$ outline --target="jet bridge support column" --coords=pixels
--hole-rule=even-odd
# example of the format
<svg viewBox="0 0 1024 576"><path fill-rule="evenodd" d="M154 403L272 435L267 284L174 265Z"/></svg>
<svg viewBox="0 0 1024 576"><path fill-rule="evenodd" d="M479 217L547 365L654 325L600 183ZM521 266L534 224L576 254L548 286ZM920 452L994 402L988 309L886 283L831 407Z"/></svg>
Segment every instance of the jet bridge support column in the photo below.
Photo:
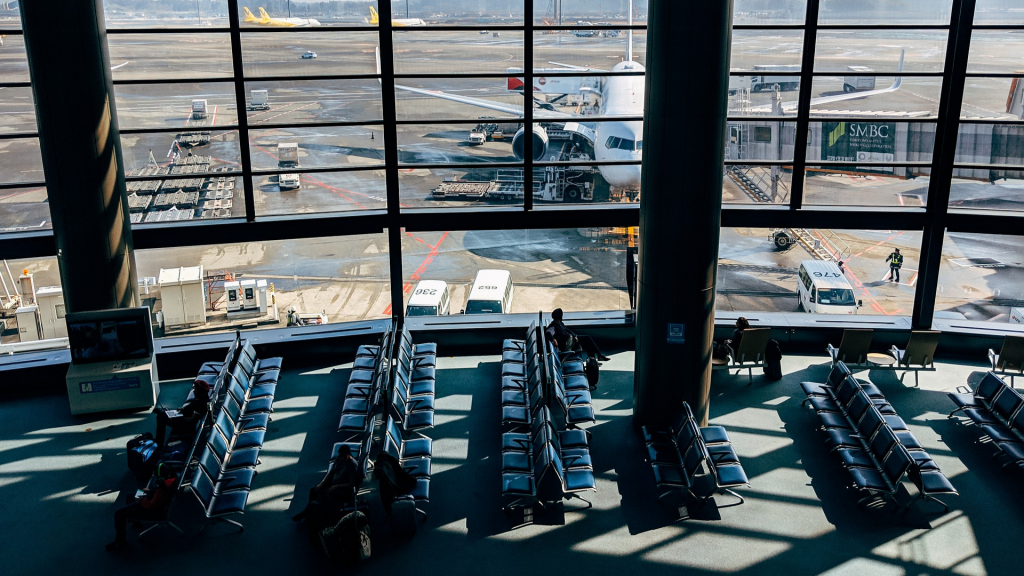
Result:
<svg viewBox="0 0 1024 576"><path fill-rule="evenodd" d="M686 2L651 0L648 30L643 170L642 176L634 392L634 425L667 425L678 414L683 400L690 404L699 422L707 421L721 206L733 2Z"/></svg>
<svg viewBox="0 0 1024 576"><path fill-rule="evenodd" d="M24 38L30 71L46 186L67 312L78 312L138 305L136 272L120 142L102 4L100 0L65 0L57 2L20 2Z"/></svg>

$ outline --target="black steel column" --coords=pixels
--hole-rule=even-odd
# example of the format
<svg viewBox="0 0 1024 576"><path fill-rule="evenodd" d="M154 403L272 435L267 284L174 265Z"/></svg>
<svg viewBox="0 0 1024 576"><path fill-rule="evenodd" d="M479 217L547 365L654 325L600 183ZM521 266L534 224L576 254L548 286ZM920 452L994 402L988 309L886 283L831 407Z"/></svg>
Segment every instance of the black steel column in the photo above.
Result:
<svg viewBox="0 0 1024 576"><path fill-rule="evenodd" d="M699 421L706 421L710 381L710 366L720 223L733 2L674 2L670 0L651 0L649 15L643 169L642 178L634 397L634 426L666 424L679 412L681 401L688 401Z"/></svg>
<svg viewBox="0 0 1024 576"><path fill-rule="evenodd" d="M102 4L99 0L65 0L56 2L20 2L24 38L33 91L45 178L67 311L78 312L137 305L137 283L119 133L114 102Z"/></svg>

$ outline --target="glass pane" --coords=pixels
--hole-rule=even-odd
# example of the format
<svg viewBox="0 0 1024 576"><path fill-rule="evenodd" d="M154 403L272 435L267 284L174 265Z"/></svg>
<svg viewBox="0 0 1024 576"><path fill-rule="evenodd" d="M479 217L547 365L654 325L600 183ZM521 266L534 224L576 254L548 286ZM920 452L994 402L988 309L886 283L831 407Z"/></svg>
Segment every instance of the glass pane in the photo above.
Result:
<svg viewBox="0 0 1024 576"><path fill-rule="evenodd" d="M1019 55L1024 48L1024 36L1017 30L977 30L972 33L970 51L968 63L968 73L1015 73L1021 71L1021 60ZM1021 17L1024 18L1024 5L1022 5Z"/></svg>
<svg viewBox="0 0 1024 576"><path fill-rule="evenodd" d="M0 190L0 233L29 231L47 229L52 228L52 224L45 187L35 186L36 187L17 188Z"/></svg>
<svg viewBox="0 0 1024 576"><path fill-rule="evenodd" d="M723 181L723 204L788 204L791 190L792 167L745 165L726 165Z"/></svg>
<svg viewBox="0 0 1024 576"><path fill-rule="evenodd" d="M6 139L0 140L0 183L41 182L45 179L43 171L39 139L34 137L24 138Z"/></svg>
<svg viewBox="0 0 1024 576"><path fill-rule="evenodd" d="M238 2L238 13L242 30L255 29L278 29L324 27L366 26L370 21L373 13L378 7L378 0L368 0L360 3L340 2L268 2L262 5L269 7L264 10L256 3Z"/></svg>
<svg viewBox="0 0 1024 576"><path fill-rule="evenodd" d="M854 167L848 166L815 166L807 168L805 181L804 202L809 205L851 206L895 206L922 207L926 206L929 181L927 176L928 168L913 168L870 165Z"/></svg>
<svg viewBox="0 0 1024 576"><path fill-rule="evenodd" d="M542 119L569 115L579 119L591 119L599 117L630 116L639 117L643 115L645 91L645 79L643 75L619 75L567 76L564 68L535 69L534 86L534 95L536 106L535 118ZM521 92L524 85L522 76L507 79L509 92ZM625 63L617 70L627 72L642 72L640 65L636 63Z"/></svg>
<svg viewBox="0 0 1024 576"><path fill-rule="evenodd" d="M376 32L366 32L328 31L318 32L287 33L244 32L241 37L244 74L249 78L263 76L289 76L376 74L377 70L376 59L378 37Z"/></svg>
<svg viewBox="0 0 1024 576"><path fill-rule="evenodd" d="M534 64L538 74L550 69L552 74L559 69L566 71L572 66L605 70L612 70L615 65L625 60L629 35L627 30L610 29L594 30L577 30L536 32L534 38ZM645 31L634 31L632 37L633 60L646 66L647 36Z"/></svg>
<svg viewBox="0 0 1024 576"><path fill-rule="evenodd" d="M961 111L961 118L996 118L1012 120L1019 120L1024 112L1024 82L1019 78L1001 78L967 77L965 81L965 86Z"/></svg>
<svg viewBox="0 0 1024 576"><path fill-rule="evenodd" d="M802 54L803 30L734 30L732 38L731 67L732 71L764 71L799 72Z"/></svg>
<svg viewBox="0 0 1024 576"><path fill-rule="evenodd" d="M716 310L743 312L801 312L826 315L886 315L909 316L913 307L922 233L910 231L854 231L846 230L724 228L721 232L716 304ZM898 283L886 280L889 270L885 265L886 257L898 247L904 258ZM837 274L828 285L811 280L811 275L805 272L806 282L800 273L801 268ZM824 303L817 293L818 288L834 291L840 304ZM852 291L852 299L849 292L836 294L835 290ZM840 259L844 264L841 271L838 266ZM811 302L812 288L815 299Z"/></svg>
<svg viewBox="0 0 1024 576"><path fill-rule="evenodd" d="M114 80L132 80L169 79L195 77L229 77L233 74L229 34L186 33L182 34L126 34L108 35L109 58L113 72Z"/></svg>
<svg viewBox="0 0 1024 576"><path fill-rule="evenodd" d="M275 170L291 167L317 168L382 165L384 156L382 126L347 126L327 128L288 128L250 131L250 151L253 170Z"/></svg>
<svg viewBox="0 0 1024 576"><path fill-rule="evenodd" d="M197 84L147 84L115 85L115 95L119 127L123 129L158 128L181 126L201 127L207 129L220 125L233 125L237 123L234 88L230 83L201 83Z"/></svg>
<svg viewBox="0 0 1024 576"><path fill-rule="evenodd" d="M457 32L435 31L429 32L403 28L393 34L395 72L401 74L488 74L505 73L509 67L523 68L523 33L519 31L495 31L485 36L476 31L461 31Z"/></svg>
<svg viewBox="0 0 1024 576"><path fill-rule="evenodd" d="M795 71L791 73L773 72L769 74L750 76L730 75L728 114L733 115L770 115L777 116L788 115L795 116L798 102L799 75ZM779 89L777 98L775 87Z"/></svg>
<svg viewBox="0 0 1024 576"><path fill-rule="evenodd" d="M1024 171L1000 170L978 170L961 168L954 170L954 177L951 184L950 208L961 208L1010 211L1019 212L1024 211Z"/></svg>
<svg viewBox="0 0 1024 576"><path fill-rule="evenodd" d="M108 29L129 28L160 28L167 27L180 28L203 27L228 27L229 21L227 16L228 6L224 0L198 0L193 2L172 2L152 4L112 2L104 2L104 18Z"/></svg>
<svg viewBox="0 0 1024 576"><path fill-rule="evenodd" d="M1015 0L977 0L974 17L974 24L983 25L1024 25L1024 5ZM972 45L974 40L972 35ZM975 35L979 34L976 30Z"/></svg>
<svg viewBox="0 0 1024 576"><path fill-rule="evenodd" d="M43 314L48 318L54 316L64 306L62 295L44 296L34 302L24 300L18 296L20 286L17 279L24 273L30 274L36 294L54 291L42 289L61 286L61 279L56 258L45 258L41 259L22 259L5 261L14 278L8 277L6 268L0 274L4 274L6 284L11 294L9 298L6 292L0 291L0 309L11 311L6 320L0 322L0 344L9 345L16 345L22 342L31 343L32 349L37 351L46 344L38 341L67 337L66 326L63 322L39 322L35 326L25 325L19 326L17 317L14 312L20 306L39 305ZM53 343L55 348L67 347L67 340L59 340Z"/></svg>
<svg viewBox="0 0 1024 576"><path fill-rule="evenodd" d="M992 164L1016 166L1024 166L1024 126L1015 125L967 124L959 124L958 143L955 162L960 163Z"/></svg>
<svg viewBox="0 0 1024 576"><path fill-rule="evenodd" d="M964 319L997 323L1008 323L1014 310L1018 319L1022 317L1024 297L1024 282L1021 277L1022 249L1024 238L1017 236L1003 236L947 232L944 239L935 307L935 319Z"/></svg>
<svg viewBox="0 0 1024 576"><path fill-rule="evenodd" d="M514 136L522 126L520 123L491 123L484 122L476 124L456 124L398 125L399 162L406 164L430 164L441 163L460 164L484 162L497 162L508 163L521 161L513 152L512 142ZM557 143L549 141L553 149ZM559 149L568 142L559 143Z"/></svg>
<svg viewBox="0 0 1024 576"><path fill-rule="evenodd" d="M257 215L321 213L386 208L386 197L385 174L383 170L353 171L306 174L299 171L295 173L269 176L255 175L254 182Z"/></svg>
<svg viewBox="0 0 1024 576"><path fill-rule="evenodd" d="M727 122L725 160L793 160L796 122L783 122L772 120L745 122L731 121Z"/></svg>
<svg viewBox="0 0 1024 576"><path fill-rule="evenodd" d="M846 0L821 0L819 11L819 24L890 24L897 22L902 25L948 25L951 17L952 0L921 0L914 2L892 2L888 1L850 2Z"/></svg>
<svg viewBox="0 0 1024 576"><path fill-rule="evenodd" d="M448 292L448 310L440 305L438 313L458 314L464 310L468 313L535 313L561 307L567 311L626 310L630 308L626 282L626 247L637 229L617 228L580 229L420 232L403 234L402 254L404 291L406 304L421 281L440 281L445 283L422 286ZM475 283L479 286L475 295L473 289Z"/></svg>
<svg viewBox="0 0 1024 576"><path fill-rule="evenodd" d="M880 122L811 122L806 159L810 161L825 161L871 163L904 162L931 162L935 137L935 123Z"/></svg>
<svg viewBox="0 0 1024 576"><path fill-rule="evenodd" d="M3 46L0 52L0 81L7 82L27 82L30 80L29 76L26 52L23 36L19 35L6 35L2 37Z"/></svg>
<svg viewBox="0 0 1024 576"><path fill-rule="evenodd" d="M428 208L491 205L508 206L512 205L521 206L523 202L522 168L497 169L481 166L472 168L421 169L404 169L399 172L399 180L402 208Z"/></svg>
<svg viewBox="0 0 1024 576"><path fill-rule="evenodd" d="M190 131L177 134L170 133L121 134L122 152L126 173L151 167L154 159L159 167L168 169L173 174L199 174L240 169L241 160L237 131L223 131L213 130L208 133L204 131ZM144 175L152 175L160 173L148 172Z"/></svg>
<svg viewBox="0 0 1024 576"><path fill-rule="evenodd" d="M768 24L772 25L791 24L804 24L806 13L806 0L787 0L774 2L761 0L734 0L733 24Z"/></svg>
<svg viewBox="0 0 1024 576"><path fill-rule="evenodd" d="M563 0L556 2L552 0L538 0L533 3L534 24L538 26L579 25L607 26L626 25L629 18L627 0L595 2L587 0ZM634 1L633 6L633 25L647 25L647 2ZM508 2L508 9L513 14L517 14L516 10L521 6L521 2ZM504 8L504 3L493 3L500 7ZM486 7L487 3L479 3Z"/></svg>
<svg viewBox="0 0 1024 576"><path fill-rule="evenodd" d="M197 328L205 332L231 331L241 328L250 329L281 328L288 324L288 310L294 308L310 325L372 319L390 316L384 312L390 302L390 292L387 233L329 238L317 238L161 249L137 250L138 278L152 278L154 284L162 269L201 266L206 286L206 308L204 321ZM159 285L151 287L143 302L157 312L163 311L164 324L162 328L154 321L154 332L157 337L182 334L181 327L168 325L167 321L175 317L172 299L163 299ZM248 307L229 311L228 282L255 282L254 298L247 302L242 298L234 301Z"/></svg>
<svg viewBox="0 0 1024 576"><path fill-rule="evenodd" d="M511 78L407 79L400 79L396 96L397 119L402 120L475 120L481 118L520 118L522 113L523 101L520 82L518 91Z"/></svg>
<svg viewBox="0 0 1024 576"><path fill-rule="evenodd" d="M823 30L817 33L814 71L819 72L843 72L871 76L871 72L898 72L902 57L903 70L910 72L929 72L942 73L948 34L946 30L869 30L847 31ZM859 88L856 77L852 76L846 83Z"/></svg>
<svg viewBox="0 0 1024 576"><path fill-rule="evenodd" d="M34 133L37 129L34 100L31 88L4 88L0 93L0 133L6 134L29 133Z"/></svg>
<svg viewBox="0 0 1024 576"><path fill-rule="evenodd" d="M262 123L274 124L360 121L367 122L378 121L382 119L380 82L375 79L363 80L301 81L277 82L250 82L246 84L247 96L246 108L250 127L257 127Z"/></svg>
<svg viewBox="0 0 1024 576"><path fill-rule="evenodd" d="M826 113L857 117L877 117L881 115L898 115L902 117L936 117L937 113L942 77L905 77L900 79L900 84L896 86L896 78L889 76L869 76L860 78L868 81L855 87L849 85L846 77L815 77L812 89L811 115L816 116ZM894 91L876 94L858 94L858 92L869 92L888 88L897 87Z"/></svg>
<svg viewBox="0 0 1024 576"><path fill-rule="evenodd" d="M0 29L7 30L21 30L20 10L17 4L8 2L0 6Z"/></svg>

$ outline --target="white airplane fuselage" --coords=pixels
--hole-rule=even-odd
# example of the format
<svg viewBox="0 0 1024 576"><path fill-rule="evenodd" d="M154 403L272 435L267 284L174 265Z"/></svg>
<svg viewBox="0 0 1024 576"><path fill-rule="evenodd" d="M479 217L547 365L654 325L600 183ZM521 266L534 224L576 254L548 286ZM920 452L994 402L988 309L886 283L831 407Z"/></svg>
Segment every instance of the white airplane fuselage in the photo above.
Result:
<svg viewBox="0 0 1024 576"><path fill-rule="evenodd" d="M641 161L642 155L643 121L608 121L595 123L594 157L596 161ZM606 79L602 96L600 112L601 116L625 116L642 117L644 112L645 86L644 76L611 76ZM604 178L611 186L627 189L638 190L640 186L641 165L624 165L622 166L600 166L599 170ZM629 71L643 72L646 68L637 62L623 61L612 68L612 72Z"/></svg>

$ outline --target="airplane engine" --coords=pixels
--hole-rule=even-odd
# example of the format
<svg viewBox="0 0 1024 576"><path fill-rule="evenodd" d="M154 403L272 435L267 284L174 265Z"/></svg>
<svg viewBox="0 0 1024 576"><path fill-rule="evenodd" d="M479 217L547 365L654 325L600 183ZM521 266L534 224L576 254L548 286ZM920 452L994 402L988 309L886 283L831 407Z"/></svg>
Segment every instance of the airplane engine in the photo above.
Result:
<svg viewBox="0 0 1024 576"><path fill-rule="evenodd" d="M533 148L532 153L534 161L538 161L544 158L549 145L549 137L543 126L535 125L533 128ZM524 149L525 145L524 136L525 128L520 128L513 138L512 146L515 157L520 160L524 158Z"/></svg>

